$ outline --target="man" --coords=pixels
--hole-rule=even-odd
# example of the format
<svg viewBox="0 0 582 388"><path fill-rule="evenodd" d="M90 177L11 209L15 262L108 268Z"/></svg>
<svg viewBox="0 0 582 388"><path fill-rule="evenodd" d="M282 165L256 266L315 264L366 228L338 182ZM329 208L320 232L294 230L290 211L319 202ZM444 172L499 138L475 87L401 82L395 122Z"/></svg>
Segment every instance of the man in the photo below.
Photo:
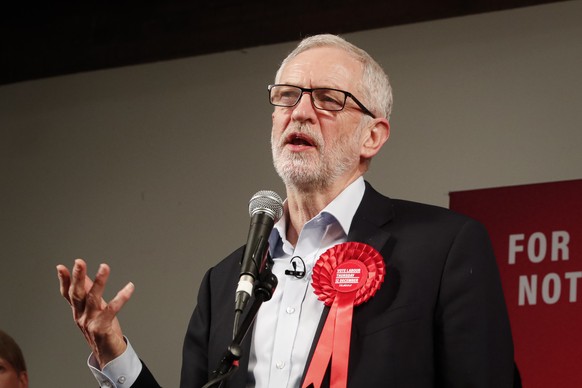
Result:
<svg viewBox="0 0 582 388"><path fill-rule="evenodd" d="M22 352L20 348L13 338L0 329L0 388L28 388L28 378L26 366Z"/></svg>
<svg viewBox="0 0 582 388"><path fill-rule="evenodd" d="M390 135L389 118L392 102L391 86L383 70L367 53L336 36L318 35L304 40L283 62L269 91L273 110L271 141L274 164L287 189L284 215L271 233L270 252L274 260L273 272L280 281L272 299L261 307L251 334L244 344L239 369L229 381L229 387L300 387L310 364L314 348L329 310L314 294L310 278L314 264L327 249L347 241L364 242L379 251L386 266L386 277L373 298L354 309L347 381L348 387L511 387L513 383L513 349L509 324L497 269L486 231L475 221L440 208L387 198L377 192L361 177ZM124 338L115 316L134 291L130 283L107 304L101 297L109 272L109 266L101 265L93 283L87 276L85 262L76 260L72 274L63 266L58 266L62 294L72 306L75 319L93 350L92 360L99 382L134 387L156 387L157 383ZM232 331L233 301L243 247L206 272L184 342L181 388L192 388L204 385L229 344ZM304 278L284 275L290 260L299 257L308 274ZM322 386L330 386L328 372Z"/></svg>

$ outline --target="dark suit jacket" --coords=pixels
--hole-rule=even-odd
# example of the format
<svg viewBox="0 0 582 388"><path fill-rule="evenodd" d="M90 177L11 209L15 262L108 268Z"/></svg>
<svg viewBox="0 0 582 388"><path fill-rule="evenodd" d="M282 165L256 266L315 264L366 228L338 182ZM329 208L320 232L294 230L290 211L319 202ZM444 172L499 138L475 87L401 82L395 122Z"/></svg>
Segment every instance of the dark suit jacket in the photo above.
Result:
<svg viewBox="0 0 582 388"><path fill-rule="evenodd" d="M512 387L514 378L513 349L510 328L498 271L487 233L482 225L473 220L442 208L383 197L367 183L365 194L353 220L347 240L366 243L377 249L385 260L387 272L384 282L374 297L354 310L347 387L412 387L482 387L495 388ZM205 384L230 342L233 319L234 295L240 269L239 261L244 248L240 248L206 273L198 295L198 302L189 324L184 343L181 388L198 388ZM250 342L250 334L244 343L244 353L239 369L232 377L227 387L245 388ZM134 387L158 387L145 367ZM329 372L322 386L329 387ZM323 323L327 314L327 307L322 318Z"/></svg>

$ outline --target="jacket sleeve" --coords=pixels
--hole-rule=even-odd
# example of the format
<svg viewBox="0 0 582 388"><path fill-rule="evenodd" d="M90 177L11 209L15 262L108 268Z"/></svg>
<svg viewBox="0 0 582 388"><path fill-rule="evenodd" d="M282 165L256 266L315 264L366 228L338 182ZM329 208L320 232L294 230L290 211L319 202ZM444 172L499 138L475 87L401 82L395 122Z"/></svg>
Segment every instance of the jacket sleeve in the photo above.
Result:
<svg viewBox="0 0 582 388"><path fill-rule="evenodd" d="M180 388L199 388L207 383L213 370L217 367L225 352L232 341L232 335L234 316L234 297L240 271L240 260L244 247L240 247L206 273L200 286L197 298L197 304L190 319L183 344L183 355ZM227 382L226 387L245 386L249 344L250 335L246 337L244 345L245 356L241 360L238 370Z"/></svg>
<svg viewBox="0 0 582 388"><path fill-rule="evenodd" d="M513 386L514 373L513 350L510 326L498 269L489 238L484 227L476 221L468 220L460 229L451 245L441 278L441 285L435 315L435 341L436 369L438 385L445 387L489 387L508 388Z"/></svg>
<svg viewBox="0 0 582 388"><path fill-rule="evenodd" d="M180 388L189 388L200 387L206 384L209 376L208 365L208 341L210 326L210 276L211 270L204 277L198 293L197 304L190 319L183 344L181 377Z"/></svg>
<svg viewBox="0 0 582 388"><path fill-rule="evenodd" d="M131 388L161 388L150 371L142 360L142 369L136 381L132 384Z"/></svg>

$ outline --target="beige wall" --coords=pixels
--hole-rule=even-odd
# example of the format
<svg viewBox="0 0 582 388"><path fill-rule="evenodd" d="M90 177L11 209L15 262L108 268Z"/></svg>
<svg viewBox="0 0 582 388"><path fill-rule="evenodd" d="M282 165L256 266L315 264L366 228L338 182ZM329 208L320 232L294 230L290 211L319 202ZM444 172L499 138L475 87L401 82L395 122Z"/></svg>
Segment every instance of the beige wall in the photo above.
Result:
<svg viewBox="0 0 582 388"><path fill-rule="evenodd" d="M3 183L0 195L0 241L2 246L0 277L0 327L13 335L23 347L30 369L31 387L78 387L95 386L84 364L88 351L58 290L54 267L61 262L70 264L75 257L86 257L93 273L101 260L109 262L113 271L108 297L129 280L136 284L136 292L120 317L128 337L165 387L178 386L181 343L202 275L207 268L244 242L248 226L247 201L259 188L284 192L271 166L269 146L270 114L266 89L279 62L294 44L280 44L200 57L66 76L0 87L0 163ZM366 49L382 63L392 78L395 94L391 141L373 164L367 179L387 195L447 206L449 191L582 178L582 87L580 65L582 61L582 1L573 1L530 8L354 33L345 37Z"/></svg>

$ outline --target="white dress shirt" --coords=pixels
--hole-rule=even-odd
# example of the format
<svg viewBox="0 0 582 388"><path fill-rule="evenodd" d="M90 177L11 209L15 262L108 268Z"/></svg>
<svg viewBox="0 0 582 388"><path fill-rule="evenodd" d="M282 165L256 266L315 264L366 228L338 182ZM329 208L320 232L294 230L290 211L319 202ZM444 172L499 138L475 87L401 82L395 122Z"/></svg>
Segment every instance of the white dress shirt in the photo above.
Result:
<svg viewBox="0 0 582 388"><path fill-rule="evenodd" d="M87 362L91 371L98 382L100 387L109 388L126 388L131 386L137 379L142 368L141 362L128 340L126 338L127 348L123 354L106 364L104 368L100 370L96 359L92 352Z"/></svg>
<svg viewBox="0 0 582 388"><path fill-rule="evenodd" d="M282 218L275 226L270 239L270 251L274 260L273 273L278 277L278 284L272 298L261 306L254 325L249 364L249 387L263 388L274 387L299 387L324 305L315 295L311 282L312 269L319 256L333 246L347 241L347 235L354 215L362 199L365 189L364 179L360 177L348 187L317 215L304 225L294 248L286 238L286 216ZM284 273L286 269L293 269L289 260L297 255L305 262L306 274L302 280Z"/></svg>

